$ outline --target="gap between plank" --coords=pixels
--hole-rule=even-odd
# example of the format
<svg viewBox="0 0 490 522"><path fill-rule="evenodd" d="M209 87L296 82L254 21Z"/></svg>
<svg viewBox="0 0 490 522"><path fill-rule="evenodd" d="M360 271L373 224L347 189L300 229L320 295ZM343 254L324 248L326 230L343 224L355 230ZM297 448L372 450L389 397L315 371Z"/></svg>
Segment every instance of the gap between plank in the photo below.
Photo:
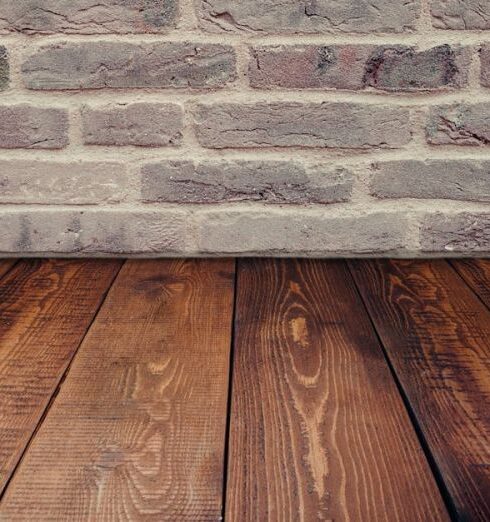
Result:
<svg viewBox="0 0 490 522"><path fill-rule="evenodd" d="M222 505L221 520L225 520L228 477L229 451L229 447L231 424L232 392L233 392L234 355L235 347L236 321L238 286L238 279L240 263L239 259L235 257L234 284L233 306L231 324L230 346L228 384L228 392L226 416L226 421L224 447L223 472Z"/></svg>
<svg viewBox="0 0 490 522"><path fill-rule="evenodd" d="M442 475L432 454L424 434L421 428L415 413L412 408L408 397L405 392L383 343L375 323L370 314L366 303L351 269L351 261L344 261L354 283L354 287L358 296L367 315L377 338L388 367L402 400L420 444L434 477L450 518L452 522L458 522L457 510L453 500L448 490Z"/></svg>
<svg viewBox="0 0 490 522"><path fill-rule="evenodd" d="M482 298L476 290L469 283L466 279L453 264L453 260L447 260L446 262L463 282L464 284L480 302L487 310L490 310L490 309L487 304Z"/></svg>
<svg viewBox="0 0 490 522"><path fill-rule="evenodd" d="M0 504L5 495L23 460L50 410L51 407L59 393L64 382L81 345L82 345L106 300L109 293L113 285L126 261L124 261L116 271L101 300L100 304L96 309L92 319L89 323L78 345L59 380L35 428L29 438L18 460L5 484L4 488L0 493ZM14 266L19 262L17 261L7 273L11 271Z"/></svg>

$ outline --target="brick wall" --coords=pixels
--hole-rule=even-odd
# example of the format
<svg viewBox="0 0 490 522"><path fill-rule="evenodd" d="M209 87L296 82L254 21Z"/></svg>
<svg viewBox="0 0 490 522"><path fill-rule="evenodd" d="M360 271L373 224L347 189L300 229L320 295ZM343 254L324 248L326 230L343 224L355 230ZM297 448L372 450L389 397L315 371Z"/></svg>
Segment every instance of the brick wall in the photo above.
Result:
<svg viewBox="0 0 490 522"><path fill-rule="evenodd" d="M490 253L490 0L0 0L0 254L115 255L192 255L239 254L329 256L368 255L482 255Z"/></svg>

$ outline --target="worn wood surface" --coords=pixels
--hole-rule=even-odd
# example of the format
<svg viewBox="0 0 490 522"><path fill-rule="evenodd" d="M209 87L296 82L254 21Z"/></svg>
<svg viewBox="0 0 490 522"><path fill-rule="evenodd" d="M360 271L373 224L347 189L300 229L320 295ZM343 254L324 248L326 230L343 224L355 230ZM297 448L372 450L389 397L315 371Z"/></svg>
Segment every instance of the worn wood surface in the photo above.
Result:
<svg viewBox="0 0 490 522"><path fill-rule="evenodd" d="M13 259L0 259L0 278L1 278L13 267L17 260Z"/></svg>
<svg viewBox="0 0 490 522"><path fill-rule="evenodd" d="M400 261L380 260L350 262L351 269L406 396L441 475L453 504L455 518L464 521L490 521L490 313L446 261Z"/></svg>
<svg viewBox="0 0 490 522"><path fill-rule="evenodd" d="M490 310L490 259L470 259L462 260L451 260L451 264L470 287L486 305Z"/></svg>
<svg viewBox="0 0 490 522"><path fill-rule="evenodd" d="M310 521L315 520L390 521L419 521L448 520L447 513L433 477L345 263L305 260L253 260L239 261L234 360L226 514L229 521Z"/></svg>
<svg viewBox="0 0 490 522"><path fill-rule="evenodd" d="M0 494L8 481L61 378L87 330L120 266L120 262L110 261L60 261L20 261L0 282Z"/></svg>
<svg viewBox="0 0 490 522"><path fill-rule="evenodd" d="M11 483L0 507L0 520L147 521L219 520L222 508L223 465L234 283L234 260L190 261L153 260L149 261L128 261L122 269L90 331L79 350L61 390Z"/></svg>

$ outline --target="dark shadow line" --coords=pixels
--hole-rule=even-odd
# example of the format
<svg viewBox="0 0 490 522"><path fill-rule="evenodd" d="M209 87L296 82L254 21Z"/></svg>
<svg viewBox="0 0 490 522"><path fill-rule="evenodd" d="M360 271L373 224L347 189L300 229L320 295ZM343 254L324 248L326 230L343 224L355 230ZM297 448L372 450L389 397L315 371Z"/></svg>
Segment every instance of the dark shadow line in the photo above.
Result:
<svg viewBox="0 0 490 522"><path fill-rule="evenodd" d="M452 268L452 269L462 281L467 288L472 292L483 305L486 310L490 311L490 308L486 302L485 302L477 291L470 283L462 273L455 267L453 263L455 261L459 261L456 259L451 259L447 260L448 265Z"/></svg>

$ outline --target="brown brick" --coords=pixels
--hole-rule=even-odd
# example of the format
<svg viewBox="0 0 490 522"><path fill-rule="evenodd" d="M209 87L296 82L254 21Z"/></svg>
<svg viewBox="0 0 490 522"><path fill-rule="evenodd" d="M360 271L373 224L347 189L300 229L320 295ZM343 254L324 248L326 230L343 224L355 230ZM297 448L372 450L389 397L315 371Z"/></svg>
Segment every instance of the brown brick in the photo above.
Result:
<svg viewBox="0 0 490 522"><path fill-rule="evenodd" d="M68 118L65 110L52 108L39 108L25 104L8 106L0 106L0 148L8 148L59 149L65 147L68 143Z"/></svg>
<svg viewBox="0 0 490 522"><path fill-rule="evenodd" d="M235 56L232 48L226 45L171 42L147 43L106 42L92 41L93 42L51 44L40 48L27 59L21 67L26 86L31 89L92 89L115 88L216 88L224 85L235 78Z"/></svg>
<svg viewBox="0 0 490 522"><path fill-rule="evenodd" d="M291 0L195 0L202 26L210 31L217 32L242 31L246 32L251 31L263 33L321 33L329 32L344 33L399 33L409 31L414 28L420 12L420 0L408 2L401 0L370 0L369 2L356 0L309 0L305 1Z"/></svg>
<svg viewBox="0 0 490 522"><path fill-rule="evenodd" d="M486 146L490 145L490 104L486 103L478 104L459 104L433 107L431 110L427 130L427 139L429 143L439 145L449 144L458 145L473 145Z"/></svg>
<svg viewBox="0 0 490 522"><path fill-rule="evenodd" d="M118 106L91 107L85 106L82 110L83 139L85 144L108 145L163 146L178 145L182 141L183 118L183 109L177 104L135 103L130 105Z"/></svg>
<svg viewBox="0 0 490 522"><path fill-rule="evenodd" d="M156 1L138 0L8 0L0 2L0 32L22 32L30 34L41 33L70 33L87 34L120 33L158 33L174 26L178 8L177 0L160 0Z"/></svg>
<svg viewBox="0 0 490 522"><path fill-rule="evenodd" d="M160 163L145 165L142 170L142 199L146 202L205 203L220 203L246 201L255 201L284 204L331 203L349 200L352 192L353 175L345 169L334 169L320 165L307 168L299 163L284 161L211 161L196 163L189 161L165 161Z"/></svg>
<svg viewBox="0 0 490 522"><path fill-rule="evenodd" d="M404 145L410 141L411 137L408 111L402 108L374 105L339 103L300 103L278 102L276 103L236 104L231 103L225 104L199 105L196 117L196 130L199 141L204 147L215 148L307 147L350 149L395 148Z"/></svg>

